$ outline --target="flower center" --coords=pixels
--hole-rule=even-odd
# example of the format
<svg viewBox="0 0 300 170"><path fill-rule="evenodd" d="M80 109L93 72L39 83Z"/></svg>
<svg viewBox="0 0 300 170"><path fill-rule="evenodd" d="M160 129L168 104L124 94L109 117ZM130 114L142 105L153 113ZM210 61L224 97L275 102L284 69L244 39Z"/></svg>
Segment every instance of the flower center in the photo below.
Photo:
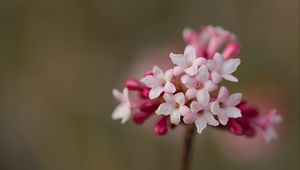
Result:
<svg viewBox="0 0 300 170"><path fill-rule="evenodd" d="M222 102L219 103L220 108L224 108L225 106L226 105Z"/></svg>
<svg viewBox="0 0 300 170"><path fill-rule="evenodd" d="M203 88L203 84L198 82L195 86L195 88L199 90Z"/></svg>
<svg viewBox="0 0 300 170"><path fill-rule="evenodd" d="M180 104L176 103L175 106L176 109L179 109L180 108Z"/></svg>

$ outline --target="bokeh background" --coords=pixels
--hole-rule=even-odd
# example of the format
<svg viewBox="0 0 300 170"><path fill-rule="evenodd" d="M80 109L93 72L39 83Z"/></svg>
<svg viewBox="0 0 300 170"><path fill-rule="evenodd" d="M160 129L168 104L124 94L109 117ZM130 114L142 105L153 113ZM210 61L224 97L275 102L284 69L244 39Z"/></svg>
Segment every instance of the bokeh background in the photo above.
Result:
<svg viewBox="0 0 300 170"><path fill-rule="evenodd" d="M157 137L152 133L153 123L147 123L143 126L137 126L130 122L120 126L120 122L111 120L111 112L117 103L111 95L111 88L120 88L126 77L132 74L139 63L145 64L144 70L151 68L146 61L160 57L167 59L170 51L181 52L184 48L181 32L185 26L196 28L209 24L220 25L236 34L242 44L242 63L236 74L241 82L237 84L229 84L231 91L240 91L244 93L265 111L277 107L284 117L284 121L279 131L280 139L268 145L263 143L260 137L253 139L237 138L233 135L209 129L195 140L192 169L249 169L277 170L286 169L290 170L299 169L299 0L203 0L169 1L153 0L149 1L131 0L0 0L0 170L157 170L176 169L181 148L180 129L172 132L163 137ZM239 140L245 141L239 144Z"/></svg>

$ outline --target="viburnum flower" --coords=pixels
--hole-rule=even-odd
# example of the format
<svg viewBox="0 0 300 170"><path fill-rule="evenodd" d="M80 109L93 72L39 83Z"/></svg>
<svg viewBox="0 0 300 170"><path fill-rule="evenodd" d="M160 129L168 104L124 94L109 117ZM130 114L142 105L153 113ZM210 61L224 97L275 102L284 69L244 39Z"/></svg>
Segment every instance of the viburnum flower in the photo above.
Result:
<svg viewBox="0 0 300 170"><path fill-rule="evenodd" d="M212 72L211 74L212 80L213 82L217 83L221 82L223 78L229 81L236 82L238 82L238 80L235 76L231 75L232 73L236 71L237 68L240 64L240 59L229 59L224 61L224 57L219 53L216 53L213 58L213 59L208 61L207 66Z"/></svg>
<svg viewBox="0 0 300 170"><path fill-rule="evenodd" d="M214 91L217 87L217 85L210 80L209 79L209 73L207 68L205 65L201 65L201 66L199 69L197 74L193 77L191 77L187 75L183 75L181 78L182 83L188 88L186 92L186 96L188 99L192 99L196 97L197 97L198 102L199 102L203 105L207 105L209 102L210 96L209 92L210 92Z"/></svg>
<svg viewBox="0 0 300 170"><path fill-rule="evenodd" d="M125 123L130 117L131 113L131 107L128 93L128 89L126 88L124 88L122 93L119 91L115 89L113 89L113 95L120 103L115 109L113 112L112 117L114 119L121 119L121 123Z"/></svg>
<svg viewBox="0 0 300 170"><path fill-rule="evenodd" d="M237 118L242 116L241 113L240 108L239 110L236 106L240 103L242 98L242 94L241 93L237 93L230 95L226 87L222 86L220 89L217 99L213 102L211 106L211 110L213 114L217 115L219 120L222 125L226 125L230 117L231 118Z"/></svg>
<svg viewBox="0 0 300 170"><path fill-rule="evenodd" d="M215 129L224 129L236 135L241 136L253 137L257 131L262 131L267 142L277 137L274 127L281 121L281 117L278 115L276 110L272 110L265 115L261 116L256 108L248 104L243 97L242 93L229 94L228 89L224 86L219 86L223 79L233 82L238 82L238 79L231 74L236 71L241 62L239 58L236 58L240 51L241 46L234 34L220 27L207 26L199 32L189 29L185 29L183 34L185 42L187 43L183 54L176 54L171 52L169 57L174 65L165 71L156 66L149 70L145 70L144 76L140 79L131 78L126 81L123 93L113 89L113 94L116 99L121 102L113 112L112 119L120 119L123 124L132 116L132 120L137 124L141 124L152 116L156 122L154 126L154 133L158 135L166 135L169 129L173 129L178 126L183 126L186 130L185 142L190 142L195 129L200 135L208 125L216 127ZM184 146L191 146L188 143ZM218 90L218 94L214 93Z"/></svg>
<svg viewBox="0 0 300 170"><path fill-rule="evenodd" d="M191 46L187 46L185 49L184 54L177 54L171 53L170 56L171 60L173 64L177 65L178 66L174 67L174 75L179 75L184 72L189 75L192 76L194 76L197 72L198 66L205 62L205 59L201 57L200 57L196 59L196 54L195 49Z"/></svg>
<svg viewBox="0 0 300 170"><path fill-rule="evenodd" d="M210 108L199 103L195 101L193 101L190 106L191 108L191 112L186 113L184 116L183 121L188 124L192 123L193 122L195 123L197 130L198 133L201 134L203 130L207 127L207 124L213 126L218 126L219 124L219 122L215 119L213 114L211 113Z"/></svg>
<svg viewBox="0 0 300 170"><path fill-rule="evenodd" d="M167 116L170 115L170 119L171 123L178 125L180 121L181 115L183 115L190 110L189 109L186 105L185 107L185 97L183 93L181 92L174 95L170 94L165 94L163 97L165 101L165 103L162 103L155 112L159 115L163 115Z"/></svg>
<svg viewBox="0 0 300 170"><path fill-rule="evenodd" d="M176 89L174 85L171 81L172 77L172 70L167 71L164 75L163 71L157 66L154 66L152 71L153 75L148 75L141 80L141 82L145 83L145 85L151 88L150 92L149 93L149 98L152 99L159 97L162 92L170 93L174 93L176 90Z"/></svg>

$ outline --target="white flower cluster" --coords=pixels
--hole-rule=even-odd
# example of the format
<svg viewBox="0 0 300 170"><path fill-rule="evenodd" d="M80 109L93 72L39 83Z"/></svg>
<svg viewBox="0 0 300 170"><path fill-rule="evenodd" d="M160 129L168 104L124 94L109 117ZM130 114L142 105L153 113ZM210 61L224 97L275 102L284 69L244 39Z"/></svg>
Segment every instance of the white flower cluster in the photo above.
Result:
<svg viewBox="0 0 300 170"><path fill-rule="evenodd" d="M184 54L177 54L171 53L170 56L172 63L176 66L164 72L158 66L154 66L151 74L147 75L140 81L150 88L149 97L152 100L161 98L161 103L155 113L158 115L163 115L170 116L170 123L177 125L181 122L187 124L195 123L198 133L201 133L207 125L218 126L219 124L226 125L230 117L231 118L237 118L242 116L241 111L236 107L241 101L242 97L241 93L230 94L225 86L218 88L218 84L224 79L232 82L236 82L239 80L231 74L236 70L240 63L240 59L229 59L225 60L221 53L215 53L212 59L207 59L196 55L195 49L189 44L185 49ZM218 89L218 95L214 94Z"/></svg>

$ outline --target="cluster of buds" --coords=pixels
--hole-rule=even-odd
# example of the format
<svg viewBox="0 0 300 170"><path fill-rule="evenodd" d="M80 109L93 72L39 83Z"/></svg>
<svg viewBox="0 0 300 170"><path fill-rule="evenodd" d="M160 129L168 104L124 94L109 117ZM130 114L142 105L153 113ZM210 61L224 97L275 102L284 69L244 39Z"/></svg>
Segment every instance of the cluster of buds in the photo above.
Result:
<svg viewBox="0 0 300 170"><path fill-rule="evenodd" d="M184 39L187 44L183 54L170 53L170 58L174 66L168 70L164 71L157 66L146 72L144 76L139 80L132 78L127 80L124 87L123 92L113 89L113 96L121 102L113 112L112 119L120 119L123 124L132 117L133 122L141 124L152 116L157 116L157 122L154 129L155 134L159 135L163 135L167 133L169 128L173 128L179 125L194 124L199 134L209 125L219 128L225 129L237 135L253 136L257 130L262 130L266 140L269 141L277 137L273 125L277 124L282 120L275 109L261 116L256 108L251 106L245 102L241 93L230 94L227 88L219 85L223 81L238 82L238 79L233 75L240 63L240 59L236 58L240 51L240 45L234 34L219 27L206 26L199 32L188 28L183 31L183 35Z"/></svg>

